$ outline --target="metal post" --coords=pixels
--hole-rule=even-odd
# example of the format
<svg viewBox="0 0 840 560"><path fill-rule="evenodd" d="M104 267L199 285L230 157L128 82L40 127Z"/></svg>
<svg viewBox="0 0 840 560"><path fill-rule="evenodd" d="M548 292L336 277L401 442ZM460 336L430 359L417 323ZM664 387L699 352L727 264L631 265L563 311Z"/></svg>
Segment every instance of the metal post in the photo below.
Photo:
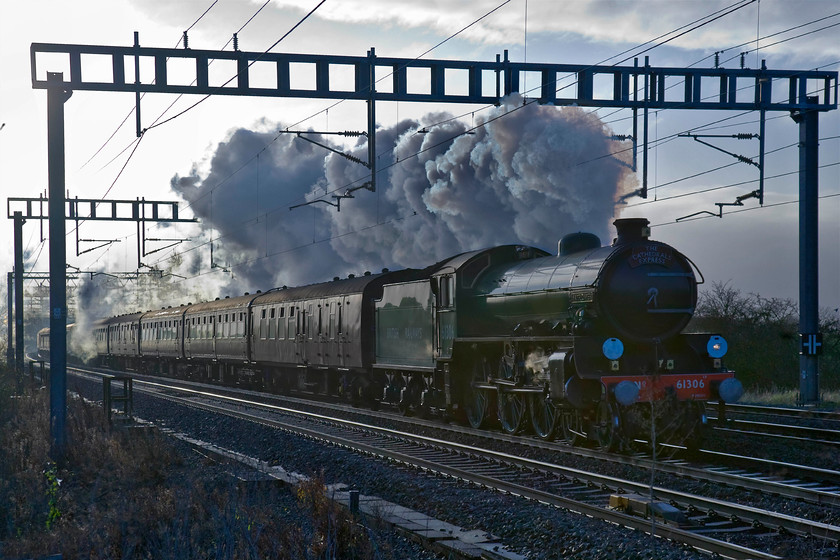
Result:
<svg viewBox="0 0 840 560"><path fill-rule="evenodd" d="M349 505L350 513L354 515L358 515L359 509L360 494L359 490L351 489L349 492Z"/></svg>
<svg viewBox="0 0 840 560"><path fill-rule="evenodd" d="M15 371L19 374L23 372L24 362L24 319L23 314L24 310L23 277L24 272L23 265L22 232L22 226L25 221L22 217L22 212L14 212L14 252L15 260L14 269L15 343Z"/></svg>
<svg viewBox="0 0 840 560"><path fill-rule="evenodd" d="M799 212L800 234L799 244L800 260L799 264L800 332L803 344L800 350L800 392L799 399L801 404L814 404L819 402L819 381L818 354L820 349L817 343L819 327L818 306L818 111L806 110L791 115L799 125ZM808 98L809 102L817 103L817 98Z"/></svg>
<svg viewBox="0 0 840 560"><path fill-rule="evenodd" d="M634 173L638 171L638 108L634 104L633 110L633 169ZM635 71L633 75L633 101L638 102L638 71ZM634 69L638 69L638 58L634 58Z"/></svg>
<svg viewBox="0 0 840 560"><path fill-rule="evenodd" d="M647 198L648 184L648 144L649 122L649 111L648 107L650 99L649 98L649 74L650 72L649 57L645 56L644 88L643 103L644 101L643 116L643 157L643 172L641 198Z"/></svg>
<svg viewBox="0 0 840 560"><path fill-rule="evenodd" d="M14 360L13 337L13 298L14 272L9 272L7 275L7 366L11 368L13 365Z"/></svg>
<svg viewBox="0 0 840 560"><path fill-rule="evenodd" d="M50 382L51 456L56 463L63 461L66 443L66 333L67 316L66 293L65 171L64 104L72 93L64 90L62 73L47 72L47 79L50 86L48 90L48 176L49 192L48 197L49 233L50 293L50 351L51 371Z"/></svg>
<svg viewBox="0 0 840 560"><path fill-rule="evenodd" d="M376 90L375 85L376 81L375 68L375 50L372 46L368 54L370 65L370 87L368 103L368 159L371 172L370 186L369 190L376 191L376 144L375 139L376 135L375 112L375 102Z"/></svg>

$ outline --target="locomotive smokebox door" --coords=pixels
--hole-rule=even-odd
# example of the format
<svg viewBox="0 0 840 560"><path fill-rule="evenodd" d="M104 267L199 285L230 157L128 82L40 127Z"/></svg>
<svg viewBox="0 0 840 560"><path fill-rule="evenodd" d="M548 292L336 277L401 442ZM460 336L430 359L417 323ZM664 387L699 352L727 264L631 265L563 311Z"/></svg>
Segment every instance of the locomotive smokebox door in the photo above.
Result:
<svg viewBox="0 0 840 560"><path fill-rule="evenodd" d="M565 382L565 372L566 352L555 352L549 356L550 397L555 402L560 402L565 396L565 392L564 388Z"/></svg>

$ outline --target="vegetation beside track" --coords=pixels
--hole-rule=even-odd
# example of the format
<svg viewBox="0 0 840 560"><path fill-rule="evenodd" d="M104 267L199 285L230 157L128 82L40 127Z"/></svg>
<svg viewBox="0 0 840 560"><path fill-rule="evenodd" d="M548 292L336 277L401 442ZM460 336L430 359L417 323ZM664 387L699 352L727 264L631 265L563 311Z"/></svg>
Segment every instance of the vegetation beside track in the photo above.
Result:
<svg viewBox="0 0 840 560"><path fill-rule="evenodd" d="M24 384L19 394L13 374L4 368L0 372L0 497L0 558L29 558L60 554L65 558L309 558L394 558L389 546L328 499L323 482L317 478L301 485L292 493L283 487L238 483L223 468L182 448L155 432L110 428L100 407L75 399L68 399L67 426L68 450L63 464L57 466L49 459L49 401L45 388Z"/></svg>
<svg viewBox="0 0 840 560"><path fill-rule="evenodd" d="M792 299L766 298L754 293L745 294L727 283L716 283L701 292L696 314L689 326L690 331L716 332L727 338L729 350L724 362L728 368L734 370L746 389L756 394L763 393L765 398L770 394L783 394L788 390L797 391L799 386L799 306ZM823 391L840 389L840 313L836 310L823 310L820 315L820 331L823 336L822 353L820 357L820 386ZM825 394L823 398L839 402L836 397ZM788 404L796 404L795 398ZM759 401L763 404L772 404L766 401Z"/></svg>

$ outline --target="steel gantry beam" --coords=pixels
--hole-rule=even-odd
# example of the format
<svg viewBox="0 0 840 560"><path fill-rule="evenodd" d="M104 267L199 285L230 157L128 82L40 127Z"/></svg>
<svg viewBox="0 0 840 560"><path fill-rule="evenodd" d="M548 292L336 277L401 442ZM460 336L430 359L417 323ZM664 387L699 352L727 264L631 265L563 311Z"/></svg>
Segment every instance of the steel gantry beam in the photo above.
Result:
<svg viewBox="0 0 840 560"><path fill-rule="evenodd" d="M140 92L158 93L340 99L362 100L368 103L368 148L371 164L375 161L375 102L382 101L485 104L500 104L502 97L516 92L544 104L626 108L637 110L663 109L788 111L801 116L836 109L838 100L838 74L830 71L770 70L763 63L761 69L685 68L654 67L649 65L615 66L515 62L497 55L496 61L463 61L377 57L373 48L363 57L349 56L140 47L137 32L132 46L109 46L33 43L30 50L32 88L48 90L50 165L50 205L56 205L51 217L59 214L64 203L63 104L71 91L135 92L137 101L137 134L143 133L139 102ZM50 219L51 255L51 290L64 289L64 219ZM352 86L332 80L332 70L343 67L352 71ZM300 86L296 79L298 70L314 72L315 87ZM539 76L539 85L524 93L520 87L524 76ZM229 69L227 80L211 77L210 63ZM88 73L84 65L104 66L110 68L110 77L102 78L99 72ZM816 234L803 229L801 235L809 237L804 243L817 247ZM802 192L816 193L816 173L802 172L815 186ZM52 314L63 319L64 306L57 298ZM376 169L372 164L370 185L375 188ZM150 75L142 75L141 68L151 67ZM808 168L815 164L816 157L807 159ZM58 64L63 73L45 71L54 69ZM805 116L805 128L814 120ZM383 72L389 79L375 79Z"/></svg>
<svg viewBox="0 0 840 560"><path fill-rule="evenodd" d="M366 57L233 51L33 43L30 50L33 89L51 88L39 68L42 55L65 55L64 67L70 69L61 86L74 91L150 92L187 94L340 99L485 104L499 103L502 96L520 91L522 73L539 77L539 85L531 90L540 103L577 106L666 109L749 110L789 111L800 110L828 111L837 107L837 72L815 70L801 71L759 69L679 68L644 66L611 66L514 62L498 56L496 61L466 61L377 57L372 49ZM110 63L111 80L86 80L82 60ZM232 70L230 80L214 82L210 79L209 64L227 60ZM305 67L314 68L315 84L313 88L295 87L292 68L306 71ZM331 81L331 71L341 67L353 68L354 84L351 88ZM170 68L185 60L194 73L191 77L178 76L176 84L171 78ZM154 72L142 78L135 75L135 60L149 60ZM375 80L378 68L390 74L390 80ZM635 93L639 80L648 84L641 96ZM374 83L390 82L390 87L375 88Z"/></svg>

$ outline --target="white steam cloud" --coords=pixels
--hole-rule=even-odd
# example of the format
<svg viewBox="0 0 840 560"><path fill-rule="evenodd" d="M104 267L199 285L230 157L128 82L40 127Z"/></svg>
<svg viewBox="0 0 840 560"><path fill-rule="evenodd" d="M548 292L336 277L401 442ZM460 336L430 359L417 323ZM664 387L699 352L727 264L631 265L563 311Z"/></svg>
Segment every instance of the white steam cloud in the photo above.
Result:
<svg viewBox="0 0 840 560"><path fill-rule="evenodd" d="M391 128L377 130L377 191L357 190L353 199L341 199L341 211L321 203L289 211L291 205L339 194L365 180L368 171L360 165L287 134L272 142L276 134L238 129L216 149L205 177L195 171L188 176L175 176L170 183L174 191L187 201L205 229L214 231L214 264L230 266L249 290L310 283L381 268L421 267L461 252L507 243L523 243L553 250L562 234L589 230L605 240L618 198L635 187L635 177L628 165L629 154L610 138L611 131L594 115L580 109L522 104L521 98L514 95L488 115L484 125L467 135L464 123L452 119L446 114L429 115L420 122L404 120ZM194 252L186 259L191 267L209 268L209 249L200 263ZM367 145L362 139L349 153L366 161Z"/></svg>

